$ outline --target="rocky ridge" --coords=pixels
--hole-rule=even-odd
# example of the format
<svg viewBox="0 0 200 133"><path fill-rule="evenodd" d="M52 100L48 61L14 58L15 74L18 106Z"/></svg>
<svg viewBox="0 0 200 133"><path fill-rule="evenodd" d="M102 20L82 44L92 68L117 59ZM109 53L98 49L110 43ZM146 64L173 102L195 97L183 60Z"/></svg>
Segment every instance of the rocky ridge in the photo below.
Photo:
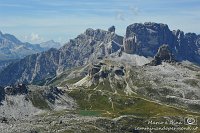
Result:
<svg viewBox="0 0 200 133"><path fill-rule="evenodd" d="M0 75L0 80L1 78L0 84L4 85L6 84L19 82L28 83L35 83L39 81L43 83L49 78L51 78L58 74L62 73L66 69L70 68L84 65L91 61L97 60L97 58L101 58L106 56L117 51L122 48L123 37L116 35L115 33L98 29L96 30L91 29L87 29L84 33L79 35L76 39L71 40L61 48L58 50L53 48L45 52L40 53L28 56L21 60L17 62L10 65L2 71Z"/></svg>
<svg viewBox="0 0 200 133"><path fill-rule="evenodd" d="M119 57L120 57L122 51L129 54L136 54L141 56L150 57L159 57L155 56L160 47L164 44L168 46L174 58L178 61L188 60L188 61L196 63L200 63L200 58L198 50L200 45L199 44L199 36L194 33L188 33L184 34L181 30L171 31L166 24L154 23L149 22L144 24L140 23L136 23L128 26L126 30L125 38L115 34L115 27L113 26L106 31L98 29L96 30L92 29L88 29L83 33L79 35L74 39L71 40L58 50L54 49L50 49L49 51L36 54L28 56L21 60L17 62L10 65L1 72L0 73L0 84L4 85L18 82L40 84L45 84L47 80L50 80L57 75L61 74L64 70L69 69L75 67L82 66L100 59L106 58L113 54L117 52Z"/></svg>

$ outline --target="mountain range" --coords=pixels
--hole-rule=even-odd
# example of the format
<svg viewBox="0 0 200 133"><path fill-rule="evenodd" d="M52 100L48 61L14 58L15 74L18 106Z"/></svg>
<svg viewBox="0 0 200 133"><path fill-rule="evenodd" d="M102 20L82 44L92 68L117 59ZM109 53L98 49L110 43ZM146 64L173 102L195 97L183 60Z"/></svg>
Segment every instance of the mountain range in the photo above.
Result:
<svg viewBox="0 0 200 133"><path fill-rule="evenodd" d="M28 56L21 60L10 65L0 73L0 84L4 85L12 83L20 82L29 83L35 83L39 81L46 81L46 79L52 78L61 73L66 69L84 65L90 62L92 62L99 58L103 58L117 51L123 51L129 54L137 54L141 56L150 57L154 57L160 46L164 44L168 45L170 50L177 61L182 61L187 60L196 64L200 64L199 47L200 49L200 36L193 33L188 33L184 34L184 32L179 30L171 31L166 24L148 22L143 24L141 23L137 23L127 26L126 33L125 37L120 36L115 33L115 28L112 27L107 31L99 29L96 30L92 29L88 29L83 33L77 36L76 38L71 40L59 49L51 49L45 52L35 54Z"/></svg>
<svg viewBox="0 0 200 133"><path fill-rule="evenodd" d="M113 32L106 31L98 29L96 30L90 29L86 29L85 33L81 34L76 38L70 41L58 50L53 48L45 52L35 54L28 56L21 60L15 63L11 64L1 72L0 77L1 81L0 82L2 85L19 82L29 83L33 83L39 81L43 81L56 75L62 72L66 69L78 66L82 66L90 61L94 60L98 57L103 57L117 51L123 47L123 37L117 35Z"/></svg>
<svg viewBox="0 0 200 133"><path fill-rule="evenodd" d="M116 133L150 133L148 132L160 133L161 131L155 129L162 128L162 132L182 133L184 128L186 133L195 133L200 132L198 120L200 122L200 79L199 36L194 33L185 33L179 30L171 31L166 24L149 22L147 23L136 23L128 26L124 37L116 34L114 25L107 30L95 29L90 28L58 49L54 48L24 57L24 58L11 63L0 72L0 124L2 133L41 133L56 132L60 133L81 132L92 132L103 133L107 132ZM161 123L163 124L154 124L154 122ZM153 130L144 129L149 127Z"/></svg>

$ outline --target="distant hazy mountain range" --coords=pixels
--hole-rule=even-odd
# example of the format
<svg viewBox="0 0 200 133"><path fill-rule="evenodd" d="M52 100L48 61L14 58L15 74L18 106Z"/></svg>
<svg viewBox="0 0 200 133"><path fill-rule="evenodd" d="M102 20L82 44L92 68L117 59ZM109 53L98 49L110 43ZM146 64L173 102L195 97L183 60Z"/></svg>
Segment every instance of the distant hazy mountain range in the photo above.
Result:
<svg viewBox="0 0 200 133"><path fill-rule="evenodd" d="M57 42L54 41L54 40L50 40L45 42L40 43L40 46L43 48L49 49L52 48L57 48L58 49L62 46L61 43Z"/></svg>
<svg viewBox="0 0 200 133"><path fill-rule="evenodd" d="M0 34L0 60L6 60L15 59L19 59L31 54L32 54L44 51L45 49L46 48L42 48L39 44L33 44L35 45L28 43L24 43L19 40L14 36L9 34L3 34L1 31Z"/></svg>
<svg viewBox="0 0 200 133"><path fill-rule="evenodd" d="M27 42L24 43L19 40L14 36L10 34L3 34L1 31L0 34L0 70L7 66L10 63L19 59L21 59L28 55L34 54L37 53L48 50L48 49L53 48L57 48L61 47L61 44L52 40L45 42L44 42L40 44L31 44Z"/></svg>
<svg viewBox="0 0 200 133"><path fill-rule="evenodd" d="M31 44L27 42L24 43L19 40L14 36L10 34L3 34L1 31L0 33L0 61L4 60L19 59L32 54L41 52L51 48L60 48L61 46L61 44L52 40L45 42L44 42L40 44Z"/></svg>

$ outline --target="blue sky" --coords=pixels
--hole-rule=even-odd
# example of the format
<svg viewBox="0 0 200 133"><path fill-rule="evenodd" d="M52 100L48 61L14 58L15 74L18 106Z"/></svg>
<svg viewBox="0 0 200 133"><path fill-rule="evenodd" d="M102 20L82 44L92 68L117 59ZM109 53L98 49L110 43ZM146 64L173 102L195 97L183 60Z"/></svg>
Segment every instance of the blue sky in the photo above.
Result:
<svg viewBox="0 0 200 133"><path fill-rule="evenodd" d="M99 0L101 1L93 0L0 0L0 30L4 33L9 33L14 35L23 41L27 41L33 43L37 43L53 39L53 40L58 41L63 43L68 41L70 39L75 37L79 34L84 32L88 28L97 28L106 29L112 25L116 25L116 32L121 35L125 35L125 30L127 26L133 23L140 22L154 22L165 23L169 25L170 29L180 29L186 32L193 32L200 33L200 0L131 0Z"/></svg>

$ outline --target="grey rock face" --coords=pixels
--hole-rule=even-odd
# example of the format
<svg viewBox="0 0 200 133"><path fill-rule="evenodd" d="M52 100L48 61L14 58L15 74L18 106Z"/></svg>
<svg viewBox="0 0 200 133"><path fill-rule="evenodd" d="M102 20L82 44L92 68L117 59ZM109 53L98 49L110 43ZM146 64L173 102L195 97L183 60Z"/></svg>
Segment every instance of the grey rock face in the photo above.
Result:
<svg viewBox="0 0 200 133"><path fill-rule="evenodd" d="M176 59L180 61L185 60L187 60L200 64L200 50L199 52L200 44L200 36L195 34L196 33L188 33L184 34L184 32L179 30L175 31L170 31L170 30L166 24L150 23L146 23L142 24L140 23L136 23L127 27L125 39L124 37L124 49L126 53L143 55L144 56L149 56L153 57L156 53L160 46L164 44L167 44L171 50L175 58Z"/></svg>
<svg viewBox="0 0 200 133"><path fill-rule="evenodd" d="M199 38L200 40L200 36L195 34L196 33L188 33L184 34L184 32L179 30L175 31L173 33L175 37L173 45L173 52L177 59L180 60L188 60L192 62L198 63L199 65L200 61L200 53L199 49L200 47L200 43Z"/></svg>
<svg viewBox="0 0 200 133"><path fill-rule="evenodd" d="M134 34L133 37L129 37L124 39L124 48L125 52L129 54L133 54L136 53L138 48L137 43L136 37Z"/></svg>
<svg viewBox="0 0 200 133"><path fill-rule="evenodd" d="M160 46L157 53L154 58L150 64L151 65L155 65L153 66L160 65L163 61L168 62L174 62L175 61L171 52L169 48L169 46L164 44L165 45Z"/></svg>
<svg viewBox="0 0 200 133"><path fill-rule="evenodd" d="M147 56L154 56L156 53L158 48L163 44L171 44L172 42L172 37L173 39L172 33L169 29L167 25L163 24L151 23L145 23L143 24L139 23L135 23L135 24L128 26L126 32L126 36L124 40L124 44L125 52L133 54L133 53L136 54Z"/></svg>
<svg viewBox="0 0 200 133"><path fill-rule="evenodd" d="M169 46L167 45L161 45L163 46L159 47L158 54L157 52L156 57L160 58L160 60L167 60L171 61L172 59L172 55L169 49Z"/></svg>
<svg viewBox="0 0 200 133"><path fill-rule="evenodd" d="M63 70L68 69L74 67L85 65L86 63L95 61L99 57L104 57L112 53L117 51L123 47L123 37L117 35L108 31L98 29L96 30L92 29L88 29L82 34L81 34L74 39L70 41L58 50L53 48L45 52L40 53L28 56L21 60L15 63L11 64L0 73L0 84L5 85L18 82L29 83L45 84L45 81L53 77L57 74L61 73Z"/></svg>

